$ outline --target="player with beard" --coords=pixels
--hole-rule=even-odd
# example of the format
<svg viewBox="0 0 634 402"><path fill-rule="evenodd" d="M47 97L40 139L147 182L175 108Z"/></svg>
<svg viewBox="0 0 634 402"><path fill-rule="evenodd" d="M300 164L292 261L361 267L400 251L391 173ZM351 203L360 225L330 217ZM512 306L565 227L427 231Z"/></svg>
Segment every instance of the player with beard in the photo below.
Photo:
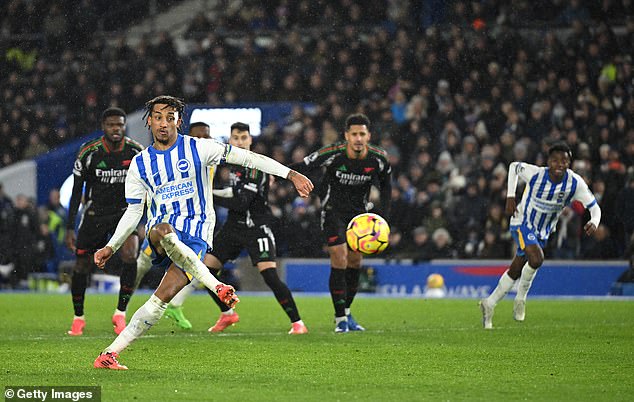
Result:
<svg viewBox="0 0 634 402"><path fill-rule="evenodd" d="M179 131L182 124L185 105L182 100L171 96L161 95L146 102L146 113L144 117L155 142L133 158L125 184L125 196L128 207L118 223L115 232L106 245L94 254L95 264L101 268L121 247L126 239L136 228L147 204L148 223L146 231L150 246L155 256L153 264L166 270L163 279L153 294L133 315L129 324L97 358L93 364L95 368L126 370L118 361L119 354L160 320L172 298L195 278L215 293L222 302L232 308L239 301L232 287L218 281L201 261L208 247L207 240L215 224L211 183L212 168L223 163L236 164L249 168L254 168L292 181L300 196L307 197L314 187L309 179L272 159L256 153L211 140L180 135Z"/></svg>

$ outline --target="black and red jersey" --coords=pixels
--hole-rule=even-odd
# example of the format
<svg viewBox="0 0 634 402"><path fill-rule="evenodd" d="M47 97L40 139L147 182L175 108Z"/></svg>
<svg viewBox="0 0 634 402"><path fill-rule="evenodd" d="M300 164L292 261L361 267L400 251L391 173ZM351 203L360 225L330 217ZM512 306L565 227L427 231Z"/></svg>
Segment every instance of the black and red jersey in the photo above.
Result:
<svg viewBox="0 0 634 402"><path fill-rule="evenodd" d="M305 157L303 162L292 167L303 173L320 168L325 169L320 193L322 200L323 211L348 212L362 213L367 211L369 193L372 185L379 188L381 205L379 212L385 215L389 215L389 209L391 190L391 167L388 161L386 151L379 147L372 145L368 145L368 151L366 157L361 159L352 159L348 157L346 150L347 142L340 142L322 148Z"/></svg>
<svg viewBox="0 0 634 402"><path fill-rule="evenodd" d="M269 225L274 219L268 204L269 180L270 176L259 170L236 166L231 165L230 174L230 181L234 196L230 198L214 197L214 203L221 206L228 208L228 215L226 224L246 225L248 227L253 227L263 225Z"/></svg>
<svg viewBox="0 0 634 402"><path fill-rule="evenodd" d="M69 218L68 223L70 227L74 226L75 217L81 200L82 191L85 183L85 209L97 214L109 214L123 211L128 206L125 197L125 181L132 158L142 150L143 146L137 142L127 137L122 140L118 149L110 149L103 136L85 143L81 146L74 163L73 172L75 180L69 210Z"/></svg>

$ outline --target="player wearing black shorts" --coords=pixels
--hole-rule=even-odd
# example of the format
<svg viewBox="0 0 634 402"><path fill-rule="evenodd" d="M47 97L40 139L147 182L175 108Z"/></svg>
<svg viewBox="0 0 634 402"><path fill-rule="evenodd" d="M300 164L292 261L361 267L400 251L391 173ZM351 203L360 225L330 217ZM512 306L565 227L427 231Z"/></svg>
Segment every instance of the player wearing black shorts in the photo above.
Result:
<svg viewBox="0 0 634 402"><path fill-rule="evenodd" d="M324 147L304 158L304 163L292 167L303 173L318 169L325 170L322 182L321 200L322 204L322 227L331 261L331 271L329 281L330 292L335 311L335 332L364 331L363 327L358 324L350 312L350 307L357 292L362 258L361 253L352 251L347 247L345 231L350 220L358 214L368 212L370 190L373 185L380 189L381 208L377 212L388 217L391 192L391 168L384 150L369 143L371 135L369 118L362 114L352 114L345 121L345 141Z"/></svg>
<svg viewBox="0 0 634 402"><path fill-rule="evenodd" d="M96 250L104 246L114 231L127 206L125 195L125 180L132 158L143 149L141 145L125 136L126 115L124 111L118 108L108 108L103 112L101 122L104 135L81 146L73 168L74 180L73 190L69 207L66 237L66 245L76 253L76 262L71 279L71 292L75 317L69 335L76 336L82 335L85 326L84 309L85 294L93 267L92 256ZM136 255L138 248L138 237L134 233L127 240L121 250L120 284L119 301L112 319L115 331L118 335L125 327L125 312L134 288L134 282L136 275ZM75 220L82 197L82 191L84 195L84 210L76 238L74 228Z"/></svg>
<svg viewBox="0 0 634 402"><path fill-rule="evenodd" d="M221 190L214 190L214 203L229 209L227 221L213 239L213 250L208 250L204 263L213 270L219 271L226 262L237 258L242 250L246 248L253 264L257 267L265 282L271 289L282 308L288 316L292 324L289 334L304 334L309 332L301 319L290 289L279 278L276 268L276 247L275 238L270 226L274 218L268 205L269 175L258 170L232 166L231 171L231 187ZM229 143L235 147L250 149L252 142L248 124L238 122L232 125ZM214 297L222 312L214 326L209 329L210 332L219 332L238 321L238 314Z"/></svg>

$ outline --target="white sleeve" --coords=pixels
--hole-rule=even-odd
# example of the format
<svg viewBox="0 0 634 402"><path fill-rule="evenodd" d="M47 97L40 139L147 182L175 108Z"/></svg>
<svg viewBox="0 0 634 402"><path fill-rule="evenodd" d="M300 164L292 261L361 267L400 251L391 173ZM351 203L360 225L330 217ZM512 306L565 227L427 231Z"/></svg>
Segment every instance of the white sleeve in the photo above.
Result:
<svg viewBox="0 0 634 402"><path fill-rule="evenodd" d="M134 158L127 173L125 184L125 195L128 206L125 212L119 221L116 228L115 232L109 241L107 245L112 248L113 252L116 252L130 235L136 228L143 214L147 191L138 173Z"/></svg>
<svg viewBox="0 0 634 402"><path fill-rule="evenodd" d="M598 228L601 218L601 210L594 196L581 176L575 174L575 178L577 179L577 187L573 196L572 199L581 202L584 207L589 210L591 216L590 221Z"/></svg>
<svg viewBox="0 0 634 402"><path fill-rule="evenodd" d="M212 192L214 196L216 196L224 198L232 198L233 196L233 188L231 187L226 187L228 188L220 189L213 189Z"/></svg>
<svg viewBox="0 0 634 402"><path fill-rule="evenodd" d="M515 197L518 181L520 177L524 182L528 182L533 176L539 172L539 167L531 164L520 162L512 162L509 166L508 176L507 181L507 198Z"/></svg>
<svg viewBox="0 0 634 402"><path fill-rule="evenodd" d="M228 163L256 169L266 173L281 177L286 179L291 169L278 162L273 159L266 156L236 147L227 144L227 149L223 157L226 161Z"/></svg>
<svg viewBox="0 0 634 402"><path fill-rule="evenodd" d="M266 173L285 178L287 177L291 169L276 161L269 157L236 147L234 147L229 144L223 144L214 140L206 139L196 139L197 143L201 144L199 152L202 160L208 165L216 165L222 162L256 169Z"/></svg>
<svg viewBox="0 0 634 402"><path fill-rule="evenodd" d="M140 176L136 162L136 158L133 158L127 173L125 183L125 192L126 202L129 204L143 204L146 198L147 189Z"/></svg>
<svg viewBox="0 0 634 402"><path fill-rule="evenodd" d="M119 221L116 228L115 232L109 241L106 246L112 247L113 252L116 252L137 227L140 220L143 214L144 204L140 203L138 204L129 204L125 212Z"/></svg>
<svg viewBox="0 0 634 402"><path fill-rule="evenodd" d="M590 218L589 222L593 223L595 227L599 228L598 227L600 223L601 217L601 209L596 201L588 208L590 213L591 218Z"/></svg>

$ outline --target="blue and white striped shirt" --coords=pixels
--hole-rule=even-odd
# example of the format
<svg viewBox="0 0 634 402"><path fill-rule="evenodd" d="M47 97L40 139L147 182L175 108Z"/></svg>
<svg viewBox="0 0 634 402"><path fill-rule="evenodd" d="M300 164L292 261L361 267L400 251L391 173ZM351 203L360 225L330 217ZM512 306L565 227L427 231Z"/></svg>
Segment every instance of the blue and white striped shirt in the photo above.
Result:
<svg viewBox="0 0 634 402"><path fill-rule="evenodd" d="M143 213L144 203L148 204L148 231L158 223L168 223L176 229L211 243L215 219L213 206L212 187L213 167L224 162L262 171L279 177L288 178L290 169L271 158L243 149L211 140L178 135L174 144L168 150L158 150L151 145L132 159L125 182L125 192L128 206L107 246L116 252L137 226Z"/></svg>
<svg viewBox="0 0 634 402"><path fill-rule="evenodd" d="M541 239L546 240L555 229L560 215L565 206L569 205L573 200L577 200L583 204L585 208L590 208L596 204L595 196L591 193L582 177L568 168L561 182L555 183L550 180L548 168L520 162L512 162L509 168L509 174L507 196L514 196L517 184L517 177L521 178L526 184L521 201L510 221L511 226L525 225L536 233Z"/></svg>
<svg viewBox="0 0 634 402"><path fill-rule="evenodd" d="M151 147L146 148L132 160L126 182L126 199L129 204L141 203L147 199L148 215L148 230L159 223L169 223L176 229L206 241L215 224L215 216L212 199L212 182L214 169L208 167L219 164L231 149L230 145L222 144L213 140L205 140L179 135L175 144L167 150L161 151Z"/></svg>

